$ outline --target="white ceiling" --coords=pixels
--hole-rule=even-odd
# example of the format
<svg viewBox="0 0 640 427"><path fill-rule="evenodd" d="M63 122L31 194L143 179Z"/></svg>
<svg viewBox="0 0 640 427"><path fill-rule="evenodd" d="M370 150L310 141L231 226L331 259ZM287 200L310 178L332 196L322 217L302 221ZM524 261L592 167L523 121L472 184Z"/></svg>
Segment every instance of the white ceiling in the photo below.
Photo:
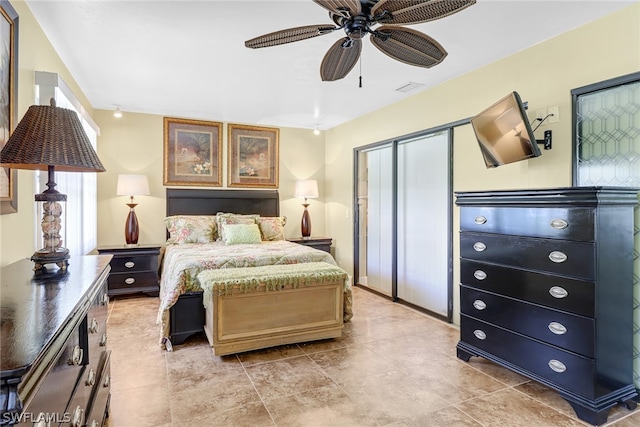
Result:
<svg viewBox="0 0 640 427"><path fill-rule="evenodd" d="M337 39L345 37L342 31L298 42L255 50L244 47L244 41L262 34L296 26L332 23L326 10L309 0L199 1L25 0L38 22L94 108L108 110L120 105L123 111L187 118L288 127L328 129L417 93L637 2L608 0L484 0L458 13L436 21L410 26L435 38L450 53L443 63L430 69L418 68L395 61L373 47L368 39L363 40L362 63L363 88L358 88L359 64L344 79L334 82L321 82L319 68L324 54ZM423 84L419 89L406 93L395 90L409 82Z"/></svg>

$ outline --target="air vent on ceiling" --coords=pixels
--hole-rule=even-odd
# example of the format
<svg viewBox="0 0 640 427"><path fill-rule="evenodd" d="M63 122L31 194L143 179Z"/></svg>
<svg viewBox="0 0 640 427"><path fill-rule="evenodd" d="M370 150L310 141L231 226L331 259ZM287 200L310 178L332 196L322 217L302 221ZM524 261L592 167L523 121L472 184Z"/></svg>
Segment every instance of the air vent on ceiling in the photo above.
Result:
<svg viewBox="0 0 640 427"><path fill-rule="evenodd" d="M397 88L396 91L401 92L408 92L416 89L425 85L422 84L413 82L408 82Z"/></svg>

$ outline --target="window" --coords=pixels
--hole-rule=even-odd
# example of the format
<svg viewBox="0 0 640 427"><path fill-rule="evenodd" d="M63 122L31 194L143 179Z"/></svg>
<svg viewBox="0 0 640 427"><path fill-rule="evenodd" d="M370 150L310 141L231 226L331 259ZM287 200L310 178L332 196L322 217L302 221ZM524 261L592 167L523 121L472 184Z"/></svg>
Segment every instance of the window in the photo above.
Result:
<svg viewBox="0 0 640 427"><path fill-rule="evenodd" d="M76 173L68 172L55 172L56 189L67 196L66 211L66 241L62 245L69 249L71 257L87 254L97 246L97 178L95 172ZM94 148L97 149L97 137L99 133L99 128L87 114L82 106L70 89L56 73L35 72L36 88L36 105L49 105L51 98L55 99L57 106L75 111L78 115L85 131ZM47 172L37 172L35 193L39 193L46 190ZM35 244L36 248L42 247L42 237L38 220L35 234L36 240ZM42 212L36 212L36 218L42 218ZM41 208L41 204L37 204L37 208Z"/></svg>

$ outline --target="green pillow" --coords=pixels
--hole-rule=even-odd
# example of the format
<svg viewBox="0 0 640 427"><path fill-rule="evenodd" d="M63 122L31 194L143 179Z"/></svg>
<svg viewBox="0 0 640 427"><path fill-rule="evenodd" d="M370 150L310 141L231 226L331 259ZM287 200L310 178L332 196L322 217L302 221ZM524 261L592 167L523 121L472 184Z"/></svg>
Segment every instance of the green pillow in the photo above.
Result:
<svg viewBox="0 0 640 427"><path fill-rule="evenodd" d="M241 244L261 243L261 235L259 227L256 223L251 224L222 224L222 237L224 244L228 245Z"/></svg>

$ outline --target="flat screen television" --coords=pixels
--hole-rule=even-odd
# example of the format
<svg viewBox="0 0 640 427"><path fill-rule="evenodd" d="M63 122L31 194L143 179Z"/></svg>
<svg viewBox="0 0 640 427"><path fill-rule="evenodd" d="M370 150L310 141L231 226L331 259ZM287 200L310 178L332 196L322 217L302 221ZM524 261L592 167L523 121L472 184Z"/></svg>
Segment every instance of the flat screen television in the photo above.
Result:
<svg viewBox="0 0 640 427"><path fill-rule="evenodd" d="M526 114L524 105L518 93L514 91L498 101L472 118L471 123L480 147L487 169L539 156L541 153Z"/></svg>

